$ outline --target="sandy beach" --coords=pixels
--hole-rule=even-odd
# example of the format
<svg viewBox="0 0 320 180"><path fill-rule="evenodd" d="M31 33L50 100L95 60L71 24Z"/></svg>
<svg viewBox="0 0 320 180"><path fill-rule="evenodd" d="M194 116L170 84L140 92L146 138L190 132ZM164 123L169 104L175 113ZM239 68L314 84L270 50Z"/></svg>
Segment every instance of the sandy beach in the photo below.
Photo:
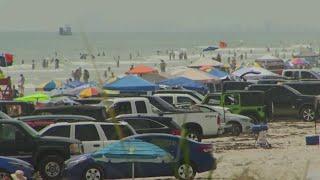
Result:
<svg viewBox="0 0 320 180"><path fill-rule="evenodd" d="M269 149L255 148L254 143L255 141L252 135L242 135L238 137L220 137L218 138L205 140L205 142L211 142L215 144L215 150L214 155L218 160L218 167L212 174L212 179L241 179L245 180L252 179L278 180L287 179L305 179L311 168L307 166L315 164L320 161L319 153L320 149L320 146L305 146L305 136L314 134L314 123L294 121L294 122L283 121L269 123L268 139L273 148ZM196 177L201 179L206 178L211 174L207 173L202 173Z"/></svg>

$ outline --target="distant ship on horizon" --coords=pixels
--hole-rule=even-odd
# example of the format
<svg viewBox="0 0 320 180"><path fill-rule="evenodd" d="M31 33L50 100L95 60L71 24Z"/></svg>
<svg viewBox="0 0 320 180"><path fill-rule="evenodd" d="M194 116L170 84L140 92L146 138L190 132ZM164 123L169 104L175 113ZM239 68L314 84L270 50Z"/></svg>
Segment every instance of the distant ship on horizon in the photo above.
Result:
<svg viewBox="0 0 320 180"><path fill-rule="evenodd" d="M68 35L72 35L72 29L70 25L65 25L64 27L60 27L59 30L59 34L64 36Z"/></svg>

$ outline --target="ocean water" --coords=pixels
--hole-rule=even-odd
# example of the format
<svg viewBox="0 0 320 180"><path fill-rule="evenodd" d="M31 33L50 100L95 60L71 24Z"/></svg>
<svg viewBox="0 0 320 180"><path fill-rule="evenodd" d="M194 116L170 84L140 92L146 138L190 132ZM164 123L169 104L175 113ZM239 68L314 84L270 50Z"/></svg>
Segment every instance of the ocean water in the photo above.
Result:
<svg viewBox="0 0 320 180"><path fill-rule="evenodd" d="M185 66L193 60L199 57L199 46L213 45L218 44L219 40L227 41L229 48L248 47L252 48L279 47L288 47L294 44L311 44L315 47L319 47L320 41L317 33L239 33L235 32L231 33L141 33L75 33L71 36L61 36L54 32L0 32L0 51L13 53L16 61L12 67L2 68L6 73L12 77L14 83L18 81L19 74L24 74L26 78L26 87L28 93L33 91L36 86L44 82L52 79L56 79L64 81L71 76L71 71L78 67L87 68L91 74L91 80L96 80L100 79L103 72L110 66L113 72L118 75L124 72L133 64L145 63L156 67L160 59L169 59L163 52L160 56L155 55L158 49L164 52L169 49L179 50L181 48L186 48L190 57L190 61L181 61L177 60L168 62L171 66ZM61 61L61 68L56 71L53 67L52 63L48 69L42 69L41 64L43 58L51 58L55 56L55 51ZM95 62L96 67L91 60L80 60L80 53L86 53L88 52L95 54L105 52L107 56L103 57L96 56ZM120 68L117 68L113 57L120 56ZM31 70L31 61L34 59L36 63L36 70ZM133 60L129 60L130 53L134 56ZM26 62L23 66L21 63L22 59ZM138 52L140 56L137 57Z"/></svg>

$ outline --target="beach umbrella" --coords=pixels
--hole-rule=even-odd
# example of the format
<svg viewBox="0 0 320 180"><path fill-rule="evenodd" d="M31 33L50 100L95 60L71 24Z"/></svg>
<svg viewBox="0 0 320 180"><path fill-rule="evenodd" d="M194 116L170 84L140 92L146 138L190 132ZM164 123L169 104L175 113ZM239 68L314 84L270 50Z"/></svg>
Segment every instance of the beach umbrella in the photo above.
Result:
<svg viewBox="0 0 320 180"><path fill-rule="evenodd" d="M210 51L214 51L220 48L216 46L210 46L208 47L203 49L203 52Z"/></svg>
<svg viewBox="0 0 320 180"><path fill-rule="evenodd" d="M309 65L310 63L309 62L304 59L306 58L293 58L289 63L289 64L294 66L295 65Z"/></svg>
<svg viewBox="0 0 320 180"><path fill-rule="evenodd" d="M83 89L79 94L80 97L85 98L91 97L98 96L100 95L102 91L96 87L88 87L90 88Z"/></svg>
<svg viewBox="0 0 320 180"><path fill-rule="evenodd" d="M141 140L130 138L132 139L127 139L115 142L97 151L92 154L92 158L96 161L111 163L131 163L132 179L134 179L135 175L135 163L145 162L156 163L172 162L173 158L171 155L159 147L153 144L145 142Z"/></svg>
<svg viewBox="0 0 320 180"><path fill-rule="evenodd" d="M55 89L63 87L62 86L62 82L60 81L55 80L51 80L51 81L44 83L40 85L36 88L36 91L51 91Z"/></svg>
<svg viewBox="0 0 320 180"><path fill-rule="evenodd" d="M155 68L147 66L140 64L142 65L138 65L134 67L130 70L125 73L130 74L139 74L139 75L143 74L156 73L158 72Z"/></svg>
<svg viewBox="0 0 320 180"><path fill-rule="evenodd" d="M50 96L49 96L46 94L41 93L37 93L35 94L34 94L18 98L15 99L16 101L29 102L35 103L36 102L42 101L46 101L50 100Z"/></svg>
<svg viewBox="0 0 320 180"><path fill-rule="evenodd" d="M203 57L199 59L194 62L187 67L198 68L205 66L208 67L223 67L223 63L217 61L211 58L203 58Z"/></svg>

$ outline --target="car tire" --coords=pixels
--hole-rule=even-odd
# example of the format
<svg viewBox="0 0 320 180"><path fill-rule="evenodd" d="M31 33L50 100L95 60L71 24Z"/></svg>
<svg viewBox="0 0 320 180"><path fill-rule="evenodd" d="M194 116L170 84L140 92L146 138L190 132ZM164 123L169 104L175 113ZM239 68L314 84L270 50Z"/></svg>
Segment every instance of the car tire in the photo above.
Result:
<svg viewBox="0 0 320 180"><path fill-rule="evenodd" d="M63 158L59 156L54 156L54 155L52 156L46 156L41 160L39 165L40 169L39 168L41 176L41 177L48 180L52 180L59 179L61 174L63 162L64 162Z"/></svg>
<svg viewBox="0 0 320 180"><path fill-rule="evenodd" d="M189 164L191 163L187 163L181 162L183 163L179 163L175 169L175 177L180 180L189 180L194 179L194 178L196 174L196 170L193 165Z"/></svg>
<svg viewBox="0 0 320 180"><path fill-rule="evenodd" d="M195 128L187 128L186 131L186 138L196 141L201 142L202 138L202 136L199 130Z"/></svg>
<svg viewBox="0 0 320 180"><path fill-rule="evenodd" d="M232 132L231 132L233 136L239 136L242 132L242 126L238 123L233 123L231 124L232 126Z"/></svg>
<svg viewBox="0 0 320 180"><path fill-rule="evenodd" d="M315 113L314 109L310 106L306 106L302 108L300 112L300 118L304 120L305 121L314 121L315 119Z"/></svg>
<svg viewBox="0 0 320 180"><path fill-rule="evenodd" d="M1 169L0 170L0 178L1 180L4 179L10 179L11 180L12 179L10 173L5 170Z"/></svg>
<svg viewBox="0 0 320 180"><path fill-rule="evenodd" d="M92 165L88 167L83 171L82 180L103 180L104 178L103 172L100 167L93 165Z"/></svg>

